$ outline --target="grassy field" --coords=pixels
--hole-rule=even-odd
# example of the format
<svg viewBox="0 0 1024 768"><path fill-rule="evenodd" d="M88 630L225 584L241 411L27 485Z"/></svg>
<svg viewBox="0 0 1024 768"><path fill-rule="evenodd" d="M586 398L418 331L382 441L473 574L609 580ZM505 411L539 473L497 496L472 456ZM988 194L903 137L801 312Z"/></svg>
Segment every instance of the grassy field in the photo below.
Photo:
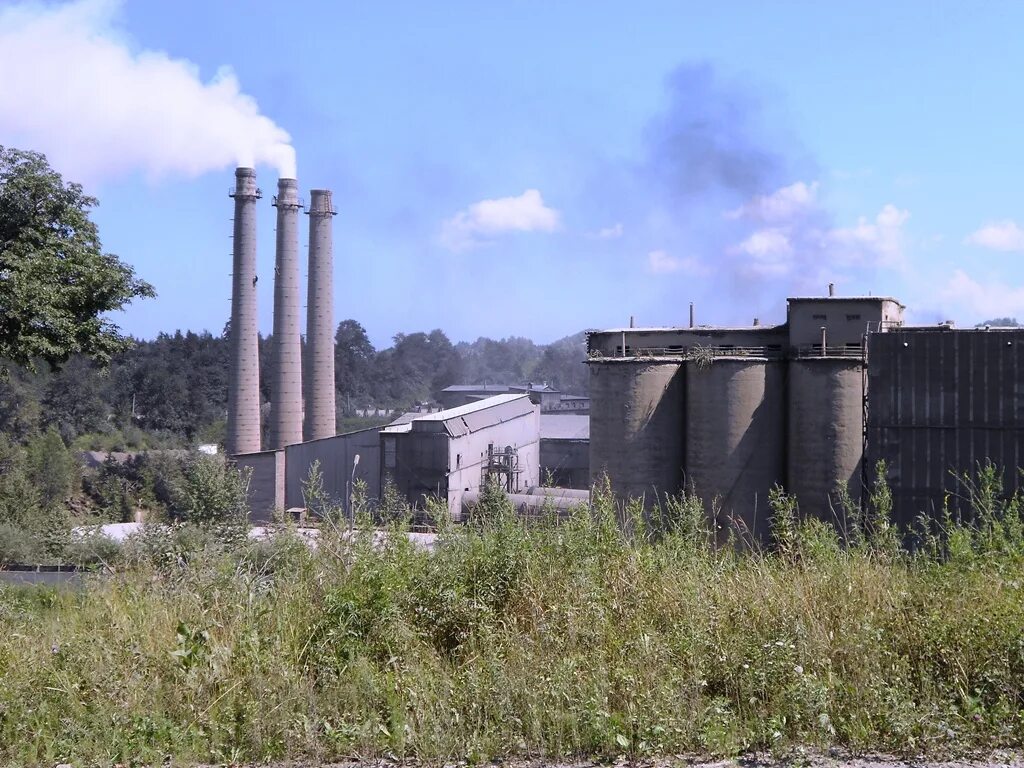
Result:
<svg viewBox="0 0 1024 768"><path fill-rule="evenodd" d="M946 521L919 533L913 555L900 548L884 517L884 493L867 520L847 521L843 543L829 525L799 520L789 499L776 496L777 524L772 550L749 552L711 541L698 501L676 498L650 519L598 492L593 510L581 510L568 521L522 523L496 498L474 524L442 529L435 554L411 546L395 524L388 544L373 549L368 535L349 542L327 530L313 553L286 531L266 543L227 543L201 530L152 535L117 556L115 571L78 590L1 589L0 603L0 761L12 764L100 763L221 762L384 756L477 761L498 757L630 756L692 752L726 756L759 748L783 753L797 745L936 754L1019 746L1024 735L1024 538L1018 500L981 499L971 522Z"/></svg>

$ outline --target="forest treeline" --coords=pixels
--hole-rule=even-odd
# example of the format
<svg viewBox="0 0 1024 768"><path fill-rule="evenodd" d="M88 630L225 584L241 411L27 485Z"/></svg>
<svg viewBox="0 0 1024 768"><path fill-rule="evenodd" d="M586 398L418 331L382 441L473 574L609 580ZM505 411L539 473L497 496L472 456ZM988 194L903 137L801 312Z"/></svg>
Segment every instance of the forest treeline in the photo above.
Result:
<svg viewBox="0 0 1024 768"><path fill-rule="evenodd" d="M222 440L227 399L229 343L225 336L181 331L135 342L130 350L115 355L106 368L77 355L58 369L39 362L34 372L11 364L0 378L0 432L19 443L53 428L68 444L83 449L125 449L175 446ZM453 344L442 330L395 335L392 347L376 350L360 322L349 319L338 324L335 339L336 380L339 426L365 408L399 409L435 400L442 389L456 383L518 383L545 381L566 392L585 395L587 383L583 332L543 346L524 338L481 339ZM261 400L270 402L272 338L264 337L260 340Z"/></svg>

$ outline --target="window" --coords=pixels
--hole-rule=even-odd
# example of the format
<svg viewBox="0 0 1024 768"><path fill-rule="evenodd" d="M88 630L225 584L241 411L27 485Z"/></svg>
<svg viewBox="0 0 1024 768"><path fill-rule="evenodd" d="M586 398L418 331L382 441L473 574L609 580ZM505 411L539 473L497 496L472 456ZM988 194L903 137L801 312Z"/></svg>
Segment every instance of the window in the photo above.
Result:
<svg viewBox="0 0 1024 768"><path fill-rule="evenodd" d="M384 464L386 469L394 469L396 466L396 442L394 438L387 438L384 442Z"/></svg>
<svg viewBox="0 0 1024 768"><path fill-rule="evenodd" d="M846 317L847 321L858 321L862 318L860 314L847 314Z"/></svg>
<svg viewBox="0 0 1024 768"><path fill-rule="evenodd" d="M812 317L815 320L819 320L823 321L827 319L827 315L825 314L813 314Z"/></svg>

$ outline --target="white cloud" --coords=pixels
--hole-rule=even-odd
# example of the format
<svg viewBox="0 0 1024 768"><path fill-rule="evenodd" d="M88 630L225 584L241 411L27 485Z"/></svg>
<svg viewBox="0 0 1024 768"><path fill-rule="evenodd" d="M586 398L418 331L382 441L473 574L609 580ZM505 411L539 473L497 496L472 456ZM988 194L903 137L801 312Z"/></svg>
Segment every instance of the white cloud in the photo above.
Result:
<svg viewBox="0 0 1024 768"><path fill-rule="evenodd" d="M593 236L598 239L602 239L607 240L620 238L624 232L624 228L622 223L616 223L615 225L598 230Z"/></svg>
<svg viewBox="0 0 1024 768"><path fill-rule="evenodd" d="M473 204L442 224L441 243L453 251L463 251L485 244L490 237L511 232L553 232L560 227L560 212L546 206L539 191L535 189L528 189L521 196L493 199L486 199Z"/></svg>
<svg viewBox="0 0 1024 768"><path fill-rule="evenodd" d="M990 318L1000 316L1024 316L1024 286L1016 287L1000 281L983 284L970 277L962 270L956 270L952 276L940 292L940 296L946 301L958 306L976 317Z"/></svg>
<svg viewBox="0 0 1024 768"><path fill-rule="evenodd" d="M708 273L708 268L695 258L691 256L685 257L675 257L661 249L648 252L647 263L648 271L655 274L669 274L681 272L693 275L704 275Z"/></svg>
<svg viewBox="0 0 1024 768"><path fill-rule="evenodd" d="M862 216L854 227L834 229L825 234L825 247L842 249L838 256L846 262L866 262L893 268L902 266L904 261L904 239L903 226L910 217L909 211L899 209L891 204L886 204L873 221Z"/></svg>
<svg viewBox="0 0 1024 768"><path fill-rule="evenodd" d="M778 256L792 254L792 248L788 235L780 229L766 229L755 232L737 246L737 250L755 257L766 256Z"/></svg>
<svg viewBox="0 0 1024 768"><path fill-rule="evenodd" d="M229 69L221 69L207 82L202 82L196 65L161 52L132 50L115 25L121 3L116 0L80 0L63 5L17 4L0 9L0 71L5 73L0 101L0 134L7 144L19 144L45 152L58 170L76 180L96 181L141 170L153 178L168 175L194 176L233 165L273 165L282 176L296 176L295 154L288 134L260 111L255 99L241 92L237 78Z"/></svg>
<svg viewBox="0 0 1024 768"><path fill-rule="evenodd" d="M806 183L801 181L779 189L768 195L757 196L746 204L725 214L726 219L750 219L767 222L787 221L817 208L817 200L818 182Z"/></svg>
<svg viewBox="0 0 1024 768"><path fill-rule="evenodd" d="M1024 231L1011 219L988 223L970 235L964 240L965 244L974 245L994 250L1008 252L1024 252Z"/></svg>
<svg viewBox="0 0 1024 768"><path fill-rule="evenodd" d="M731 252L743 255L746 259L739 265L742 272L759 276L778 276L786 274L792 267L793 247L788 233L781 229L770 228L757 231L733 248Z"/></svg>

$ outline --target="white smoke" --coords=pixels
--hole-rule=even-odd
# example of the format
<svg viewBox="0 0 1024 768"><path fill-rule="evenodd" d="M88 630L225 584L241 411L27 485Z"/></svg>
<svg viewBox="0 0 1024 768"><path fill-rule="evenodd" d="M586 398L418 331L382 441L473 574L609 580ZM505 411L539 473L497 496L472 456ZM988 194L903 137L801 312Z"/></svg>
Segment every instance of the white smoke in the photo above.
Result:
<svg viewBox="0 0 1024 768"><path fill-rule="evenodd" d="M54 166L74 179L96 181L139 171L153 178L175 175L191 177L233 165L270 165L283 177L296 178L295 154L288 133L260 112L255 99L243 93L232 70L223 68L204 83L196 65L186 60L175 59L160 51L135 51L114 26L121 0L80 0L64 5L17 4L0 9L0 143L46 152Z"/></svg>

